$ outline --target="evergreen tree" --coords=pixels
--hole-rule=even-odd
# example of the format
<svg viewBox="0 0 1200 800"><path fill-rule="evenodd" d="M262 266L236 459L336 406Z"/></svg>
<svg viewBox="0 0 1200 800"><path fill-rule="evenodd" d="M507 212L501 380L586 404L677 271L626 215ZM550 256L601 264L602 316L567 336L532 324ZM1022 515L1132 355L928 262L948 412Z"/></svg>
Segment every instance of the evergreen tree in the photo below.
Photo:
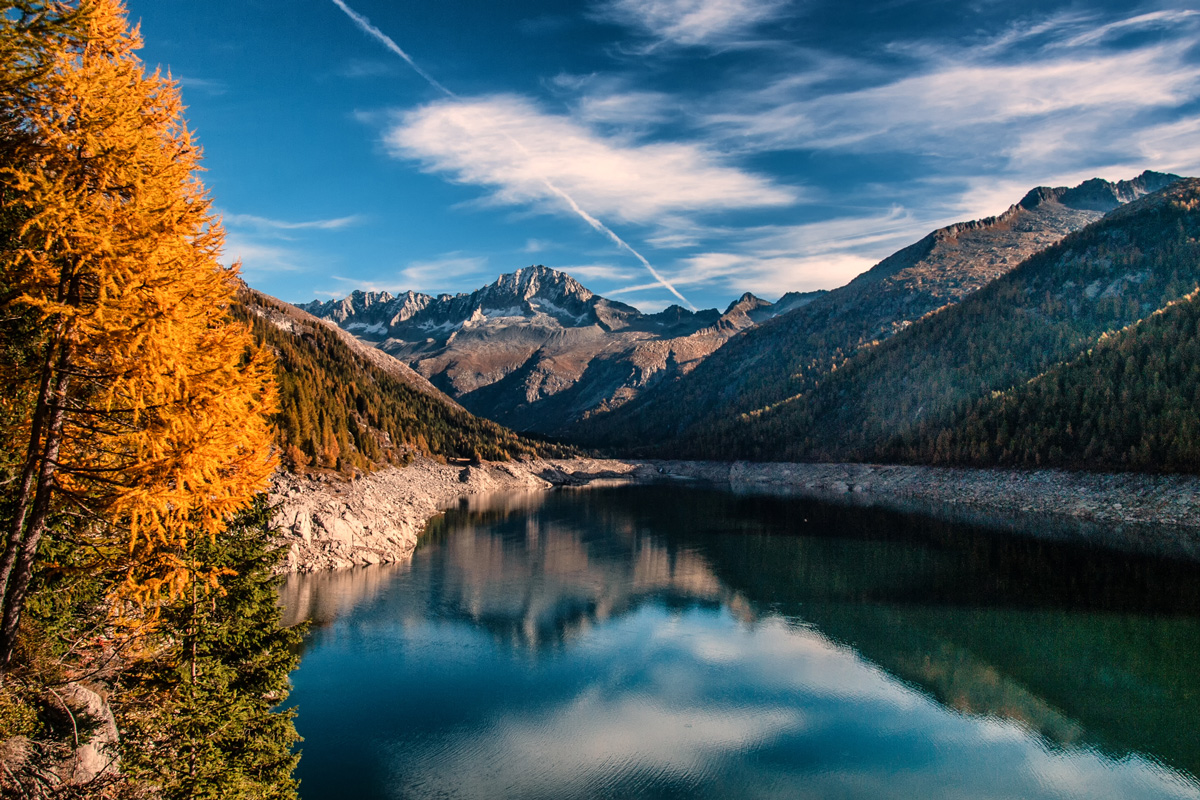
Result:
<svg viewBox="0 0 1200 800"><path fill-rule="evenodd" d="M261 499L234 521L220 539L199 538L189 557L193 580L188 594L162 611L162 625L179 633L151 659L144 660L123 676L125 702L117 712L128 739L121 764L124 771L152 786L164 800L251 800L286 800L296 797L296 782L290 777L299 756L292 750L298 739L292 721L293 711L272 712L289 694L288 673L296 667L301 633L295 629L282 629L273 569L280 555L268 549L270 508ZM203 582L200 575L225 573L219 586Z"/></svg>

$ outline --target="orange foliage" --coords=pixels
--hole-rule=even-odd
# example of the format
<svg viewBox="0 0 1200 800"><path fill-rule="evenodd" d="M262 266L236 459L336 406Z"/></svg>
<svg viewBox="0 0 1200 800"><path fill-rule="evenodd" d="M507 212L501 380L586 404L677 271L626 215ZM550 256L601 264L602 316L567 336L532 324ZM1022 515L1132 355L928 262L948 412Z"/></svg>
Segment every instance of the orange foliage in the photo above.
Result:
<svg viewBox="0 0 1200 800"><path fill-rule="evenodd" d="M141 46L138 30L129 28L121 0L84 0L87 34L54 52L51 71L39 82L37 101L21 107L24 137L10 146L0 167L7 200L22 219L0 252L0 281L10 292L9 307L34 311L49 336L43 370L55 380L67 374L60 400L66 405L54 483L60 501L100 516L118 535L110 556L128 564L128 594L145 602L178 592L188 581L184 557L192 534L214 535L265 486L275 466L267 417L277 407L271 354L254 347L247 328L227 313L237 283L236 270L217 263L225 234L197 175L200 152L184 123L178 85L157 72L148 75L134 51Z"/></svg>

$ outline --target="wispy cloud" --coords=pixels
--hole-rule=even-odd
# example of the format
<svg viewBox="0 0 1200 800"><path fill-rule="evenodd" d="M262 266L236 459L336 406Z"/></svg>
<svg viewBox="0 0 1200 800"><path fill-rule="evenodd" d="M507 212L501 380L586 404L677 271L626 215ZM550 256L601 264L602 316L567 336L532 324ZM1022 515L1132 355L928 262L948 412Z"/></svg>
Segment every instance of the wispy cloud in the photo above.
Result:
<svg viewBox="0 0 1200 800"><path fill-rule="evenodd" d="M804 224L764 226L745 229L721 229L708 232L719 245L680 257L671 267L668 277L676 284L685 287L701 286L720 287L731 293L750 291L772 300L785 292L835 288L843 284L875 264L885 255L908 244L931 229L956 220L914 215L899 206L874 215L836 218ZM615 289L611 294L624 296L646 291L653 284L632 284Z"/></svg>
<svg viewBox="0 0 1200 800"><path fill-rule="evenodd" d="M1068 47L1076 47L1100 42L1117 34L1121 34L1140 30L1165 29L1176 25L1190 23L1200 12L1195 10L1180 9L1182 10L1162 10L1138 15L1098 26L1089 27L1065 40L1064 45Z"/></svg>
<svg viewBox="0 0 1200 800"><path fill-rule="evenodd" d="M261 231L337 230L359 224L366 219L361 215L352 215L336 218L301 221L290 221L245 214L226 214L221 218L227 226L252 228Z"/></svg>
<svg viewBox="0 0 1200 800"><path fill-rule="evenodd" d="M482 276L488 268L488 258L483 256L467 256L452 252L437 259L411 262L399 272L399 277L405 288L432 294L449 291L449 287L456 284L457 279L472 276Z"/></svg>
<svg viewBox="0 0 1200 800"><path fill-rule="evenodd" d="M770 298L792 289L833 288L941 224L999 213L1035 184L1072 184L1089 177L1124 178L1149 167L1191 174L1200 170L1200 65L1195 52L1200 12L1182 9L1132 13L1122 18L1074 5L1070 11L1032 16L990 35L974 31L955 39L914 38L837 52L785 43L738 57L734 68L706 71L701 91L625 62L622 72L562 73L544 80L547 103L514 93L461 98L422 73L446 98L373 119L391 156L416 161L424 170L482 190L481 204L534 213L577 216L623 245L599 219L632 226L639 238L675 260L651 267L654 283L598 266L578 277L626 284L606 291L642 305L663 303L658 288L748 290ZM743 0L597 0L592 15L629 27L653 46L720 48L772 33L767 23L795 10L795 3ZM880 163L882 175L837 183L825 175L826 192L786 184L779 176L804 172L777 166L798 154L835 155L814 172ZM456 257L411 265L401 274L416 287L447 275L474 277L479 270ZM363 29L411 64L411 59L379 30L335 0ZM530 240L524 252L540 252L541 244ZM768 212L775 226L748 212ZM580 254L603 261L608 253ZM670 69L656 58L654 70Z"/></svg>
<svg viewBox="0 0 1200 800"><path fill-rule="evenodd" d="M1178 42L1129 51L1053 57L1033 63L979 63L968 54L931 63L924 72L882 85L850 92L791 98L795 85L786 80L759 93L760 108L731 112L715 111L707 117L708 124L744 141L756 142L761 149L802 148L808 149L903 150L938 148L938 153L973 154L981 150L980 134L1013 156L1027 151L1030 138L1044 139L1048 129L1084 129L1092 139L1101 123L1126 118L1133 110L1177 107L1195 98L1200 88L1200 66L1184 59L1189 45ZM1012 139L1021 122L1027 125L1020 140Z"/></svg>
<svg viewBox="0 0 1200 800"><path fill-rule="evenodd" d="M628 91L592 91L585 95L576 103L574 116L580 121L596 125L609 125L628 130L648 129L671 120L680 100L662 92L632 90Z"/></svg>
<svg viewBox="0 0 1200 800"><path fill-rule="evenodd" d="M227 266L241 261L243 276L296 272L303 271L302 254L290 248L260 241L252 237L248 237L235 232L227 232L221 262Z"/></svg>
<svg viewBox="0 0 1200 800"><path fill-rule="evenodd" d="M369 292L387 292L397 295L409 290L434 295L458 290L452 288L458 279L478 276L481 282L487 270L488 258L481 256L468 256L458 253L449 253L434 259L413 261L390 278L370 280L361 277L333 274L328 277L338 284L338 287L315 291L317 295L338 298L344 297L354 290Z"/></svg>
<svg viewBox="0 0 1200 800"><path fill-rule="evenodd" d="M684 259L674 277L683 286L695 283L723 286L730 292L750 291L772 300L787 291L807 291L832 288L842 285L855 276L871 267L878 260L872 256L856 254L848 250L835 249L828 252L815 254L796 253L783 255L767 255L753 251L728 253L724 252L701 253Z"/></svg>
<svg viewBox="0 0 1200 800"><path fill-rule="evenodd" d="M635 275L633 270L609 264L584 264L582 265L555 265L556 269L566 273L586 284L589 281L629 281L634 279ZM650 285L655 288L661 288L660 284L656 283Z"/></svg>
<svg viewBox="0 0 1200 800"><path fill-rule="evenodd" d="M430 171L450 174L456 181L493 188L492 200L503 205L541 204L547 211L561 209L557 196L545 186L546 178L598 213L641 224L651 224L666 213L788 205L797 199L796 191L722 162L720 157L697 144L674 142L637 143L601 135L570 117L545 112L526 99L509 94L472 100L438 102L398 115L384 140L394 155L418 160Z"/></svg>
<svg viewBox="0 0 1200 800"><path fill-rule="evenodd" d="M750 32L757 26L780 15L788 4L785 0L608 0L595 7L596 17L631 27L657 41L686 46L727 45Z"/></svg>
<svg viewBox="0 0 1200 800"><path fill-rule="evenodd" d="M175 80L184 91L196 90L214 96L225 95L228 91L228 86L222 81L183 76L173 76Z"/></svg>
<svg viewBox="0 0 1200 800"><path fill-rule="evenodd" d="M1188 175L1200 175L1200 114L1176 122L1149 127L1140 132L1137 142L1139 161L1161 165L1161 168Z"/></svg>
<svg viewBox="0 0 1200 800"><path fill-rule="evenodd" d="M263 278L284 273L310 273L323 265L324 258L312 246L305 246L295 240L301 239L310 240L320 233L340 230L362 222L364 217L354 215L336 218L301 221L289 221L247 214L223 213L221 218L226 230L223 263L242 262L243 275L252 283Z"/></svg>
<svg viewBox="0 0 1200 800"><path fill-rule="evenodd" d="M619 301L625 304L633 306L645 314L653 314L661 311L672 305L678 305L674 299L649 296L649 297L626 296L619 297Z"/></svg>
<svg viewBox="0 0 1200 800"><path fill-rule="evenodd" d="M974 47L923 44L906 52L916 63L893 78L874 78L871 85L840 91L823 90L791 75L753 92L727 92L712 104L702 123L733 146L754 150L830 150L857 153L891 152L936 163L939 171L967 176L1000 175L1025 182L1043 182L1052 174L1126 163L1137 153L1154 120L1196 116L1191 109L1200 97L1200 66L1192 52L1200 23L1200 14L1189 11L1163 11L1103 23L1073 13L1016 28ZM1156 31L1156 36L1122 48L1105 44L1121 33Z"/></svg>

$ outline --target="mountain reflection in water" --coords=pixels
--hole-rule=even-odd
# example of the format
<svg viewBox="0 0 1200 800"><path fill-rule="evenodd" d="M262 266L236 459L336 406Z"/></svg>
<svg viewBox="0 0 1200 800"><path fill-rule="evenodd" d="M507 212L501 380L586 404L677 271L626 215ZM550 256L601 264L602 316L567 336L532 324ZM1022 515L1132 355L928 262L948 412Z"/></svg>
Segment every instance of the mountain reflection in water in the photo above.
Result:
<svg viewBox="0 0 1200 800"><path fill-rule="evenodd" d="M498 497L467 504L434 523L410 564L291 578L281 593L289 618L314 620L293 692L303 744L302 798L517 797L1200 798L1199 677L1192 663L1200 649L1200 568L1006 536L909 515L687 488L627 487Z"/></svg>

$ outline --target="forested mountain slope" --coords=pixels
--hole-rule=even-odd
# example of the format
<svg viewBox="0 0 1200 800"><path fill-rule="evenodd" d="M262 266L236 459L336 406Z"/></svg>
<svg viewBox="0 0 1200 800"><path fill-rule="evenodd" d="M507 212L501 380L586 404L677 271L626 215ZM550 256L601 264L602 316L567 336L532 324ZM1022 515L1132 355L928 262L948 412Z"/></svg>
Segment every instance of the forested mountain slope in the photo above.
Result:
<svg viewBox="0 0 1200 800"><path fill-rule="evenodd" d="M311 466L348 472L406 460L416 454L450 457L479 457L493 461L557 451L561 449L523 438L491 421L475 417L399 361L355 339L343 331L287 304L247 288L242 295L242 314L250 320L256 340L270 346L276 355L281 407L277 423L285 464L294 469Z"/></svg>
<svg viewBox="0 0 1200 800"><path fill-rule="evenodd" d="M945 425L895 439L880 448L880 454L900 459L953 464L1195 472L1200 466L1200 293L1194 292L1123 331L1101 337L1100 343L1082 355L1010 390L983 398L966 411L953 415Z"/></svg>
<svg viewBox="0 0 1200 800"><path fill-rule="evenodd" d="M1020 267L953 307L933 313L887 342L863 350L803 395L750 413L729 417L702 431L694 428L679 448L687 453L765 459L863 460L907 457L994 463L1049 463L1149 467L1158 466L1156 430L1167 424L1166 418L1153 421L1145 439L1133 429L1131 442L1117 436L1117 427L1160 408L1165 413L1187 399L1191 376L1186 347L1195 332L1186 330L1190 300L1106 342L1089 357L1069 366L1110 333L1135 324L1195 290L1200 276L1200 179L1184 179L1157 193L1134 202L1025 261ZM1047 421L1048 430L1019 433L1010 426L1018 419L1037 419L1043 412L1058 421ZM1173 468L1196 468L1189 445L1169 444ZM1112 398L1105 420L1070 416L1084 413L1084 384L1091 382L1089 413L1100 413L1099 397ZM1080 400L1074 409L1053 394L1060 381ZM974 424L992 433L987 449L965 430ZM1017 388L1011 406L991 394ZM1056 446L1046 435L1050 428L1068 437ZM1117 357L1123 347L1138 355L1131 364ZM1164 379L1167 364L1186 373ZM1054 370L1031 387L1021 386L1031 379ZM1142 453L1124 461L1130 446ZM1155 352L1174 343L1179 352ZM1144 402L1140 411L1125 407Z"/></svg>
<svg viewBox="0 0 1200 800"><path fill-rule="evenodd" d="M714 437L714 426L725 428L729 417L760 411L807 394L861 349L888 339L932 311L954 304L1012 270L1019 263L1130 200L1169 185L1179 177L1147 171L1133 180L1114 183L1094 178L1074 188L1036 188L1000 216L944 227L889 257L839 289L832 290L803 307L749 329L733 339L678 382L664 383L613 413L596 415L571 429L569 435L583 442L629 448L657 447L660 451L726 458L735 453L710 448L705 441L724 448L731 436L723 432ZM740 443L736 453L758 452L757 446Z"/></svg>

